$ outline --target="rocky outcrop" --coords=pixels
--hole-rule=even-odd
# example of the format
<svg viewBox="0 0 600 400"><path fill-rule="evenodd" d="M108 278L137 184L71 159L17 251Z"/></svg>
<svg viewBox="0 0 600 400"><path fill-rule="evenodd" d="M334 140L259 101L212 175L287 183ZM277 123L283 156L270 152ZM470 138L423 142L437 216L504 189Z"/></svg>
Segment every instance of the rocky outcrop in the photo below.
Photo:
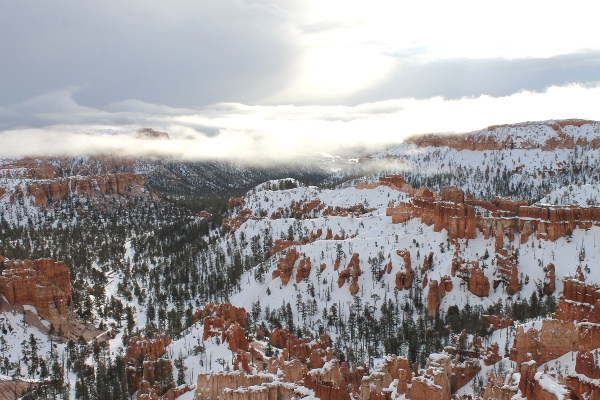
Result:
<svg viewBox="0 0 600 400"><path fill-rule="evenodd" d="M0 165L0 177L10 179L52 179L56 177L56 173L55 169L48 161L44 159L26 157L19 159L3 159Z"/></svg>
<svg viewBox="0 0 600 400"><path fill-rule="evenodd" d="M493 343L485 349L483 356L483 361L485 365L489 366L494 364L501 360L502 358L499 354L499 347L498 343Z"/></svg>
<svg viewBox="0 0 600 400"><path fill-rule="evenodd" d="M468 283L468 290L473 294L480 297L486 297L489 295L490 285L489 279L485 275L483 271L477 263L474 268L471 268Z"/></svg>
<svg viewBox="0 0 600 400"><path fill-rule="evenodd" d="M296 283L300 283L303 279L309 278L311 270L312 267L311 262L309 257L305 257L301 259L300 259L297 270L296 279Z"/></svg>
<svg viewBox="0 0 600 400"><path fill-rule="evenodd" d="M359 292L358 277L362 274L362 270L360 268L360 255L356 252L352 257L346 268L340 272L338 279L338 287L341 288L350 277L350 284L349 288L351 295L355 295Z"/></svg>
<svg viewBox="0 0 600 400"><path fill-rule="evenodd" d="M563 399L568 394L568 390L559 384L556 380L552 380L553 384L553 390L550 391L540 382L545 380L545 372L537 372L537 365L535 361L528 361L520 365L520 379L518 387L522 397L529 399L554 400Z"/></svg>
<svg viewBox="0 0 600 400"><path fill-rule="evenodd" d="M554 241L562 237L569 236L574 229L586 229L592 226L600 226L600 207L560 206L528 206L525 202L505 200L496 198L491 201L478 200L454 187L443 188L439 194L426 189L415 190L410 185L406 184L401 176L395 175L381 178L379 184L391 187L409 195L409 200L389 205L385 214L391 217L393 223L403 223L417 217L422 223L433 227L434 232L447 231L450 241L456 243L460 239L474 239L479 231L487 239L495 237L495 249L496 267L494 274L493 288L496 289L502 283L507 294L514 295L520 290L521 284L516 255L504 246L505 238L511 243L519 234L521 244L527 242L530 236L535 234L537 239ZM490 288L489 278L482 272L483 266L474 265L465 269L462 277L468 278L468 289L474 294L481 297L488 296ZM554 265L547 265L543 288L546 295L556 290ZM453 277L457 269L453 264ZM398 289L403 286L397 284ZM431 304L435 304L434 297Z"/></svg>
<svg viewBox="0 0 600 400"><path fill-rule="evenodd" d="M518 214L519 226L525 228L536 231L538 239L544 239L554 241L561 237L566 236L576 229L586 229L591 227L600 225L600 207L559 206L532 206L528 207L524 206L519 208Z"/></svg>
<svg viewBox="0 0 600 400"><path fill-rule="evenodd" d="M47 205L48 201L57 201L63 199L67 194L87 197L97 194L105 195L110 194L126 195L133 185L141 187L145 184L142 176L138 174L126 173L119 174L88 176L79 176L31 181L27 183L27 187L26 194L34 198L34 204L42 207Z"/></svg>
<svg viewBox="0 0 600 400"><path fill-rule="evenodd" d="M390 386L397 379L396 393L400 394L406 394L408 386L412 380L412 375L410 366L408 360L394 356L388 356L367 376L363 377L360 389L360 399L365 400L385 399L389 397L391 391Z"/></svg>
<svg viewBox="0 0 600 400"><path fill-rule="evenodd" d="M234 372L221 372L205 374L199 374L197 380L195 395L194 400L213 400L231 398L235 397L226 397L230 393L225 393L229 388L229 392L237 389L262 386L265 383L273 381L272 376L266 375L249 375L240 371Z"/></svg>
<svg viewBox="0 0 600 400"><path fill-rule="evenodd" d="M464 198L464 193L459 189L452 187L448 187L443 189L440 196L428 190L423 191L421 195L416 195L407 203L402 202L387 209L386 215L391 216L393 223L402 223L414 218L419 218L425 225L434 225L434 231L438 232L443 229L447 230L451 238L471 239L475 238L477 225L475 210L473 206L465 204ZM408 191L412 191L411 187Z"/></svg>
<svg viewBox="0 0 600 400"><path fill-rule="evenodd" d="M244 198L230 198L228 201L228 207L229 209L243 205L245 201Z"/></svg>
<svg viewBox="0 0 600 400"><path fill-rule="evenodd" d="M593 323L600 323L600 291L597 285L589 284L575 278L566 277L563 282L563 294L559 300L553 317L562 321L583 321Z"/></svg>
<svg viewBox="0 0 600 400"><path fill-rule="evenodd" d="M320 368L324 365L324 363L333 359L333 356L329 348L330 344L326 336L322 336L318 339L312 341L308 339L298 339L293 335L284 329L274 329L271 334L270 343L274 347L282 350L281 359L278 361L273 360L269 370L275 374L277 370L272 368L275 366L279 367L282 361L287 361L296 359L305 364L309 369Z"/></svg>
<svg viewBox="0 0 600 400"><path fill-rule="evenodd" d="M312 200L310 201L306 200L302 200L297 202L293 200L290 205L290 209L292 213L292 216L303 216L310 215L312 211L316 209L320 211L324 208L320 200Z"/></svg>
<svg viewBox="0 0 600 400"><path fill-rule="evenodd" d="M171 363L168 359L162 358L166 348L171 342L170 338L165 335L155 334L150 338L134 337L129 341L124 360L127 366L126 373L130 387L131 392L138 392L138 396L145 395L150 395L154 392L153 385L157 382L161 381L171 373L173 369Z"/></svg>
<svg viewBox="0 0 600 400"><path fill-rule="evenodd" d="M253 357L258 357L259 355L254 348L250 346L244 330L246 326L246 310L241 307L236 307L228 303L222 304L215 304L214 303L206 306L203 310L199 311L194 314L196 320L203 320L203 341L216 336L223 343L227 343L229 348L233 354L233 361L234 370L238 370L251 371L250 362Z"/></svg>
<svg viewBox="0 0 600 400"><path fill-rule="evenodd" d="M301 257L302 253L300 253L294 249L290 249L285 256L279 259L277 265L277 269L273 271L272 275L272 279L280 278L283 285L287 285L292 274L293 268L297 260Z"/></svg>
<svg viewBox="0 0 600 400"><path fill-rule="evenodd" d="M518 326L511 353L511 359L520 364L525 361L532 360L540 364L561 356L570 351L595 349L600 347L600 298L597 286L593 285L588 285L576 279L567 277L564 282L564 290L552 319L543 320L540 330L532 328L526 329L522 326Z"/></svg>
<svg viewBox="0 0 600 400"><path fill-rule="evenodd" d="M483 399L511 400L517 393L519 380L518 382L514 379L517 375L509 373L510 374L502 374L496 375L493 370L489 374L487 383L483 393Z"/></svg>
<svg viewBox="0 0 600 400"><path fill-rule="evenodd" d="M496 250L495 259L496 257L496 269L494 275L498 278L493 281L494 289L503 284L507 294L512 295L516 294L520 288L519 276L517 264L517 259L515 254L503 248L501 248Z"/></svg>
<svg viewBox="0 0 600 400"><path fill-rule="evenodd" d="M429 283L429 290L427 296L427 307L431 315L435 315L436 312L442 300L446 293L452 291L453 285L450 277L444 276L439 283L437 280L431 280Z"/></svg>
<svg viewBox="0 0 600 400"><path fill-rule="evenodd" d="M411 266L411 255L409 251L405 249L406 250L397 250L397 255L403 259L403 265L400 271L396 273L396 278L395 282L397 290L410 289L414 275L414 271Z"/></svg>
<svg viewBox="0 0 600 400"><path fill-rule="evenodd" d="M229 324L234 323L238 323L241 327L246 327L246 310L242 307L236 307L229 303L218 304L216 303L210 303L201 310L196 312L194 315L196 322L210 316L219 317Z"/></svg>
<svg viewBox="0 0 600 400"><path fill-rule="evenodd" d="M51 259L25 260L6 260L0 258L0 295L4 295L10 304L18 304L34 306L40 316L51 323L56 332L60 332L64 335L68 335L68 327L67 306L71 300L71 288L67 265L63 262L58 262Z"/></svg>
<svg viewBox="0 0 600 400"><path fill-rule="evenodd" d="M449 355L434 354L429 357L425 370L421 375L415 377L412 381L412 385L406 397L412 400L446 400L450 399L451 391L450 377L451 373L451 359Z"/></svg>
<svg viewBox="0 0 600 400"><path fill-rule="evenodd" d="M245 208L247 209L240 210L235 217L231 218L224 218L222 221L222 228L224 232L228 233L232 233L236 231L240 228L242 224L251 219L256 220L260 218L255 216L254 217L252 210Z"/></svg>
<svg viewBox="0 0 600 400"><path fill-rule="evenodd" d="M453 362L452 365L451 383L451 387L452 393L469 383L481 369L480 363L478 358L468 358L463 362L457 363Z"/></svg>
<svg viewBox="0 0 600 400"><path fill-rule="evenodd" d="M479 370L478 356L480 358L481 339L476 346L472 342L466 351L460 352L454 348L448 348L449 353L431 355L425 369L418 371L414 377L408 360L394 356L385 356L367 375L365 367L351 367L334 359L328 338L324 335L315 340L297 338L284 329L274 329L269 335L269 345L276 350L270 358L250 346L250 351L266 368L268 374L257 372L265 367L250 368L244 373L240 371L200 374L194 399L231 399L242 400L292 398L303 398L310 395L316 398L338 400L369 400L392 399L396 393L412 399L449 399L452 391L456 390L472 379ZM215 305L211 305L212 312L204 320L206 338L216 334L223 335L228 325L216 313L226 314ZM229 307L225 307L226 313L234 311ZM225 336L224 341L234 341ZM244 335L241 328L238 335ZM265 333L259 334L265 338Z"/></svg>
<svg viewBox="0 0 600 400"><path fill-rule="evenodd" d="M566 377L566 384L571 394L571 398L575 399L579 399L600 400L600 382L597 380L592 380L588 378L584 375L578 374L571 374Z"/></svg>
<svg viewBox="0 0 600 400"><path fill-rule="evenodd" d="M267 258L288 248L292 246L298 246L304 244L300 242L292 240L276 239L273 245L265 255L266 259Z"/></svg>
<svg viewBox="0 0 600 400"><path fill-rule="evenodd" d="M506 316L503 312L498 315L483 315L483 325L489 332L493 332L500 329L504 329L512 325L513 320L510 316Z"/></svg>
<svg viewBox="0 0 600 400"><path fill-rule="evenodd" d="M316 398L338 400L351 400L350 394L340 370L338 360L333 360L324 365L322 368L310 370L304 379L304 384L306 388L314 391Z"/></svg>
<svg viewBox="0 0 600 400"><path fill-rule="evenodd" d="M159 395L160 392L157 391L156 388L152 388L147 395L138 397L141 399L146 400L176 400L181 396L187 393L195 390L195 387L190 385L182 385L182 386L170 388L164 395L160 396Z"/></svg>
<svg viewBox="0 0 600 400"><path fill-rule="evenodd" d="M577 396L571 398L586 399L592 399L596 400L600 399L600 368L598 364L597 357L590 351L579 351L577 354L575 369L566 377L566 384L572 396Z"/></svg>
<svg viewBox="0 0 600 400"><path fill-rule="evenodd" d="M579 351L577 352L575 369L575 373L583 375L590 379L600 379L600 366L598 363L598 355L593 353L589 349L584 351Z"/></svg>
<svg viewBox="0 0 600 400"><path fill-rule="evenodd" d="M244 332L243 326L236 322L231 322L219 317L213 316L204 317L204 327L203 340L206 340L211 337L218 337L223 342L229 342L229 347L234 353L238 350L249 351L249 345Z"/></svg>
<svg viewBox="0 0 600 400"><path fill-rule="evenodd" d="M550 295L554 293L556 289L556 280L555 267L553 263L549 263L544 270L545 274L542 288L544 295Z"/></svg>

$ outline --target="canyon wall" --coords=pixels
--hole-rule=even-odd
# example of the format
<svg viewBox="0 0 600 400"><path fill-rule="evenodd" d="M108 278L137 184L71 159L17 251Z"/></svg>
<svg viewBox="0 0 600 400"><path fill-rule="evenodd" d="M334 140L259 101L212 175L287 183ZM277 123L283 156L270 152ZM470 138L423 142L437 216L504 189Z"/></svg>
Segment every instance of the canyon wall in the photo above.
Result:
<svg viewBox="0 0 600 400"><path fill-rule="evenodd" d="M526 202L501 199L497 198L490 201L477 200L471 195L465 195L462 190L452 187L446 187L438 194L426 189L417 192L399 176L380 178L380 185L389 186L411 195L410 201L390 205L385 214L392 217L392 223L402 223L414 218L419 218L422 223L434 227L434 231L438 232L445 229L451 239L474 239L478 230L487 238L495 236L498 249L502 248L504 236L513 241L516 234L520 234L520 242L525 243L534 232L537 238L553 241L570 234L575 229L586 229L592 226L600 226L600 207L558 206L527 206Z"/></svg>
<svg viewBox="0 0 600 400"><path fill-rule="evenodd" d="M63 262L58 262L51 259L25 260L6 260L0 256L0 295L4 295L10 304L30 305L35 307L40 317L45 319L51 323L55 331L59 332L64 335L68 335L68 327L67 306L71 300L71 288L67 265Z"/></svg>

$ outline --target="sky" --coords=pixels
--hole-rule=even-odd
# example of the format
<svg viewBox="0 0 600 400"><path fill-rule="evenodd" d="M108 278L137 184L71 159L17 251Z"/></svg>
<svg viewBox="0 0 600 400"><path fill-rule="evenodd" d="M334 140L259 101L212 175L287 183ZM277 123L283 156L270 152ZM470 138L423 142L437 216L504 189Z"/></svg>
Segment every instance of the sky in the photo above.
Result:
<svg viewBox="0 0 600 400"><path fill-rule="evenodd" d="M136 155L151 153L194 159L218 157L286 159L295 155L316 152L334 153L353 146L379 147L399 142L414 133L472 131L489 125L564 118L600 119L600 34L596 20L600 6L593 1L475 1L233 0L120 0L0 1L0 156L72 153L88 153L101 150ZM144 126L170 133L169 143L155 143L113 133L128 133Z"/></svg>

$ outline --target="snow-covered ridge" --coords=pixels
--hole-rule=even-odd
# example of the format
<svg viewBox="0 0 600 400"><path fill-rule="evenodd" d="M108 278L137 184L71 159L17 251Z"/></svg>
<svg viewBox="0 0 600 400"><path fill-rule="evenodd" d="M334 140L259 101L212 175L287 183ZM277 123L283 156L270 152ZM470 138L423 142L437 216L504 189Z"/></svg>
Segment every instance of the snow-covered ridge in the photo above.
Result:
<svg viewBox="0 0 600 400"><path fill-rule="evenodd" d="M575 143L581 146L589 145L597 149L600 135L600 122L584 120L551 120L538 122L529 122L517 124L493 126L477 131L460 134L432 134L410 137L407 142L414 143L421 147L434 146L434 147L447 146L460 150L464 149L477 150L524 149L541 148L545 150L551 150L564 147L571 148Z"/></svg>
<svg viewBox="0 0 600 400"><path fill-rule="evenodd" d="M495 197L502 197L534 203L544 198L551 192L569 184L597 185L599 181L600 151L600 122L575 120L538 122L495 127L464 134L439 134L423 135L409 139L395 148L363 158L357 166L331 176L327 183L352 186L364 180L374 182L380 177L391 174L402 174L414 188L428 187L436 191L445 186L454 186L480 199L490 200ZM569 204L567 199L558 198L553 204L562 205Z"/></svg>

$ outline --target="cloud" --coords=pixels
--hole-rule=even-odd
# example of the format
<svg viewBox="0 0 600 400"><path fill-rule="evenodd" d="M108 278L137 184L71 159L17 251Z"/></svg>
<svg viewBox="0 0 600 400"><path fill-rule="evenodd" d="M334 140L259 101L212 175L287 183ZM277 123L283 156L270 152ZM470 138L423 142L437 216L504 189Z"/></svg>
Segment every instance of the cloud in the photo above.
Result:
<svg viewBox="0 0 600 400"><path fill-rule="evenodd" d="M135 101L113 104L110 111L79 106L68 98L74 92L67 90L57 92L64 110L54 104L50 111L38 107L48 103L34 99L17 108L23 112L27 110L34 112L38 128L13 128L0 131L0 156L53 155L74 155L105 153L127 156L166 156L189 160L203 160L219 158L237 159L249 162L266 161L285 162L301 155L320 153L339 154L350 148L361 147L368 151L399 143L408 135L431 132L464 132L484 128L490 125L552 119L579 118L600 120L600 83L588 86L578 85L554 86L543 92L525 91L502 97L483 96L454 99L435 97L426 99L404 98L362 104L354 106L255 106L238 103L221 103L196 109L178 109ZM133 132L142 127L149 127L170 133L171 140L144 140L136 137ZM67 119L67 113L70 119L68 124L55 123ZM41 99L52 98L49 93Z"/></svg>
<svg viewBox="0 0 600 400"><path fill-rule="evenodd" d="M294 64L300 52L289 12L274 2L246 2L235 0L209 0L203 1L175 0L167 4L159 1L95 1L75 4L67 0L58 0L51 3L41 2L0 0L0 36L12 39L0 41L2 72L0 76L0 105L18 103L42 93L53 92L64 87L85 85L87 89L76 94L80 104L97 107L133 98L153 103L167 104L173 107L206 105L221 101L241 101L250 102L265 96L294 75Z"/></svg>
<svg viewBox="0 0 600 400"><path fill-rule="evenodd" d="M422 99L438 96L455 99L470 96L490 95L495 97L506 96L525 90L541 92L552 86L561 86L573 83L587 84L600 81L600 51L562 55L546 58L531 58L509 59L501 58L479 59L449 59L422 63L404 55L394 56L393 70L377 83L351 96L350 103L359 103L367 101L375 101L384 98L412 97Z"/></svg>
<svg viewBox="0 0 600 400"><path fill-rule="evenodd" d="M74 94L78 105L114 111L107 104L124 106L133 99L174 108L196 108L222 102L238 102L248 104L358 104L402 97L426 98L439 95L448 98L482 95L504 96L523 89L540 91L551 85L598 80L598 59L579 59L574 55L600 51L600 36L596 34L596 14L590 2L578 1L570 5L534 0L525 3L514 0L483 3L471 0L406 2L343 0L203 0L143 1L93 0L77 3L67 0L47 2L0 0L0 36L11 40L1 40L0 108L21 103L42 93L52 93L67 87L85 87ZM555 56L570 54L569 65L560 66Z"/></svg>

